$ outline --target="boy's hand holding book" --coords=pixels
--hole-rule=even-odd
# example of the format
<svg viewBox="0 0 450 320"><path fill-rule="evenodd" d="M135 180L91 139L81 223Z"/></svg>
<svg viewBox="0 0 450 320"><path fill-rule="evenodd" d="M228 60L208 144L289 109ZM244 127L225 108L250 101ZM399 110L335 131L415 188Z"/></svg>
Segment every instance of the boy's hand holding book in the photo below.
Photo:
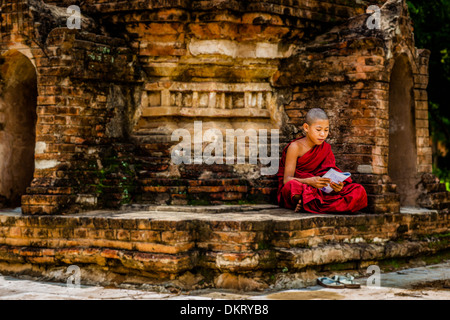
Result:
<svg viewBox="0 0 450 320"><path fill-rule="evenodd" d="M333 190L334 192L338 193L343 189L344 185L344 183L342 182L336 183L332 181L330 184L330 186Z"/></svg>
<svg viewBox="0 0 450 320"><path fill-rule="evenodd" d="M307 184L315 188L320 189L321 189L327 186L331 183L331 179L327 178L320 177L318 176L314 176L316 177L307 178L306 180Z"/></svg>

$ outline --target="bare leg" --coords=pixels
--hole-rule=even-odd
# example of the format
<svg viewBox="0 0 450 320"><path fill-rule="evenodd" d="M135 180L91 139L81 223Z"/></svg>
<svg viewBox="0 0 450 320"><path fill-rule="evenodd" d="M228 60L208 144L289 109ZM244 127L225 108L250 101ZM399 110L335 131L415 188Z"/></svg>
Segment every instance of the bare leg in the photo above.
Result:
<svg viewBox="0 0 450 320"><path fill-rule="evenodd" d="M298 212L302 211L303 207L302 206L302 202L301 195L296 195L292 198L294 199L294 203L297 203L296 207L294 211L297 212Z"/></svg>

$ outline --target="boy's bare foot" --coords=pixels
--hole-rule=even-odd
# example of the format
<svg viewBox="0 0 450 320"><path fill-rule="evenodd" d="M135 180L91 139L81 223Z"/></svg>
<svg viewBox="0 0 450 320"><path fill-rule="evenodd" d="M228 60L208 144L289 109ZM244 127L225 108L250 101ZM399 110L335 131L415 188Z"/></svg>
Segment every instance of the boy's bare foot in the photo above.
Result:
<svg viewBox="0 0 450 320"><path fill-rule="evenodd" d="M294 201L297 202L296 208L295 208L294 212L301 212L303 209L301 196L294 196Z"/></svg>
<svg viewBox="0 0 450 320"><path fill-rule="evenodd" d="M301 212L303 209L302 203L300 199L295 210L295 212Z"/></svg>

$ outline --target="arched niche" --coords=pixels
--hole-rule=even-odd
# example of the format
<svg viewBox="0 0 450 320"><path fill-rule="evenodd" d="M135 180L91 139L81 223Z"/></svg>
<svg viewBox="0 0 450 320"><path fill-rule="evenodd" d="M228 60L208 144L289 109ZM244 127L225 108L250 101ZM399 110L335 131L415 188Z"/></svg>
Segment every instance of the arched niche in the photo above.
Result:
<svg viewBox="0 0 450 320"><path fill-rule="evenodd" d="M35 67L27 57L18 51L10 50L0 57L0 206L7 207L15 207L20 206L22 196L30 185L34 175L34 154L36 134L36 123L37 115L36 111L37 99L37 76Z"/></svg>
<svg viewBox="0 0 450 320"><path fill-rule="evenodd" d="M414 84L413 76L411 66L406 56L400 56L396 60L392 70L389 89L389 154L388 171L393 183L397 184L397 191L400 196L400 206L416 206L416 201L419 194L417 187L419 180L417 172L417 155L416 136L415 113Z"/></svg>

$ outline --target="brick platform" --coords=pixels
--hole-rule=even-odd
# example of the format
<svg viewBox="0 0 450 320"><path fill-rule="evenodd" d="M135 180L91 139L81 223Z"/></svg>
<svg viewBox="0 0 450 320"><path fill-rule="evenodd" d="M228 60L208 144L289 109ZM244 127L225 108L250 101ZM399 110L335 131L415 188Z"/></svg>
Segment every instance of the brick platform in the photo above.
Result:
<svg viewBox="0 0 450 320"><path fill-rule="evenodd" d="M299 214L270 205L174 206L141 206L127 206L123 211L95 211L69 216L26 216L13 212L1 212L0 217L0 273L22 273L55 277L54 270L62 270L70 265L78 265L83 272L82 281L101 283L110 282L114 274L114 283L123 283L132 278L141 283L166 284L178 281L188 274L196 279L187 287L200 284L218 287L231 287L224 277L241 277L255 281L262 287L266 286L281 272L295 273L336 264L353 263L356 267L379 260L411 257L435 253L449 248L450 216L448 211L404 209L398 214L325 215Z"/></svg>
<svg viewBox="0 0 450 320"><path fill-rule="evenodd" d="M249 1L197 0L101 0L77 1L82 15L80 29L67 29L67 0L0 0L0 88L0 149L12 157L3 157L0 168L0 207L21 206L24 213L32 215L56 215L103 209L119 209L122 204L198 205L275 203L278 182L273 173L263 173L265 153L260 151L256 163L250 159L250 141L258 134L258 146L265 146L273 160L288 142L299 136L307 111L314 107L324 108L330 119L330 142L340 169L352 173L355 182L362 184L368 193L368 213L399 213L400 206L418 206L440 211L450 207L450 194L432 173L432 151L429 134L427 86L430 51L415 47L412 21L405 0L344 1L340 0L253 0ZM172 140L172 134L179 129L193 137L203 137L201 144L186 140L186 144L202 153L201 163L173 163L181 137ZM233 139L229 154L224 145L214 148L214 154L224 151L214 164L205 164L211 147L204 135L213 131ZM370 4L380 7L380 28L372 29L366 24L373 15L366 10ZM244 163L237 162L238 149L244 151ZM16 115L15 110L26 110L23 117ZM33 113L35 118L22 121ZM24 132L36 134L25 138ZM236 136L226 135L230 129Z"/></svg>

